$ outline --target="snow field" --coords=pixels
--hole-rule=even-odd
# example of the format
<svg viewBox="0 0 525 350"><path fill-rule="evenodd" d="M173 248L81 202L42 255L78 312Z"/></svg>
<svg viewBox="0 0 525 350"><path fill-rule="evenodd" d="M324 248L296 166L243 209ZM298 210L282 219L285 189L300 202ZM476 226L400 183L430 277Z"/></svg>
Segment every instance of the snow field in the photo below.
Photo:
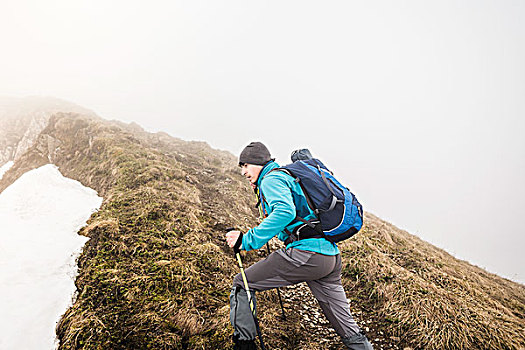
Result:
<svg viewBox="0 0 525 350"><path fill-rule="evenodd" d="M101 205L102 201L95 191L73 180L63 177L56 166L50 164L27 172L0 194L0 349L53 349L57 347L55 328L60 317L72 303L75 292L74 280L77 272L76 260L88 238L78 235L78 231Z"/></svg>

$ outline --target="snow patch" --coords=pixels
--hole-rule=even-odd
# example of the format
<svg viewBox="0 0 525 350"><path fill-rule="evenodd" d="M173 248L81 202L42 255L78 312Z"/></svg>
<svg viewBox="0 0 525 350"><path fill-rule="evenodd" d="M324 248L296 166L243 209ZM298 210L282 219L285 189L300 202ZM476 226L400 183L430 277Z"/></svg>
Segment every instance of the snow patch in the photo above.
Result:
<svg viewBox="0 0 525 350"><path fill-rule="evenodd" d="M55 332L56 322L72 304L76 289L74 283L77 272L76 260L88 238L77 234L78 230L85 225L91 214L100 207L102 200L94 190L83 186L80 182L63 177L55 165L47 165L27 172L0 194L0 349L55 349L58 345Z"/></svg>
<svg viewBox="0 0 525 350"><path fill-rule="evenodd" d="M12 167L14 163L13 161L9 161L0 167L0 180L1 180L4 174Z"/></svg>

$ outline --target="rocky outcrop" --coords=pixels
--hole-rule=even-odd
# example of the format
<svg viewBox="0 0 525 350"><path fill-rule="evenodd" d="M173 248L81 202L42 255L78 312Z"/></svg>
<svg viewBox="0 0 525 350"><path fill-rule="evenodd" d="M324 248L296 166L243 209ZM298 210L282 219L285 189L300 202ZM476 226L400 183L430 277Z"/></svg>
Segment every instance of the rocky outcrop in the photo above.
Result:
<svg viewBox="0 0 525 350"><path fill-rule="evenodd" d="M0 100L0 165L12 161L18 160L35 142L42 131L48 123L50 116L59 112L71 112L80 113L90 116L96 116L93 112L71 103L59 99L44 97L36 97L16 98L2 97Z"/></svg>

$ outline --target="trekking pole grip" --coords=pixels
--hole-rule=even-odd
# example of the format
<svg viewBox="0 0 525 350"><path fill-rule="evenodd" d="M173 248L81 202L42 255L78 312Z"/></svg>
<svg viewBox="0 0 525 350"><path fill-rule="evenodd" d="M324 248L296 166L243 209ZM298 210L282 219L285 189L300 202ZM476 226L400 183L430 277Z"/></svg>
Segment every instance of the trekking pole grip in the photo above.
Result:
<svg viewBox="0 0 525 350"><path fill-rule="evenodd" d="M240 248L242 244L242 240L243 234L244 233L240 232L239 236L234 246L233 247L234 254L236 254L240 253ZM226 232L234 231L237 229L233 228L230 228L226 229Z"/></svg>

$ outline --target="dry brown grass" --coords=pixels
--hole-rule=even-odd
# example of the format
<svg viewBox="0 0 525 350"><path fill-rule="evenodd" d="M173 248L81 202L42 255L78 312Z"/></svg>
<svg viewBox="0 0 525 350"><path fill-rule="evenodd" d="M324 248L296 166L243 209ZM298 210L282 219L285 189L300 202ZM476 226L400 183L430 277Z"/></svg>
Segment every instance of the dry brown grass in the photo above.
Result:
<svg viewBox="0 0 525 350"><path fill-rule="evenodd" d="M525 345L525 287L490 273L459 259L367 213L364 232L351 241L344 244L345 267L344 272L348 295L357 294L359 299L366 302L371 316L378 320L391 336L399 337L402 342L417 348L432 349L517 349Z"/></svg>

